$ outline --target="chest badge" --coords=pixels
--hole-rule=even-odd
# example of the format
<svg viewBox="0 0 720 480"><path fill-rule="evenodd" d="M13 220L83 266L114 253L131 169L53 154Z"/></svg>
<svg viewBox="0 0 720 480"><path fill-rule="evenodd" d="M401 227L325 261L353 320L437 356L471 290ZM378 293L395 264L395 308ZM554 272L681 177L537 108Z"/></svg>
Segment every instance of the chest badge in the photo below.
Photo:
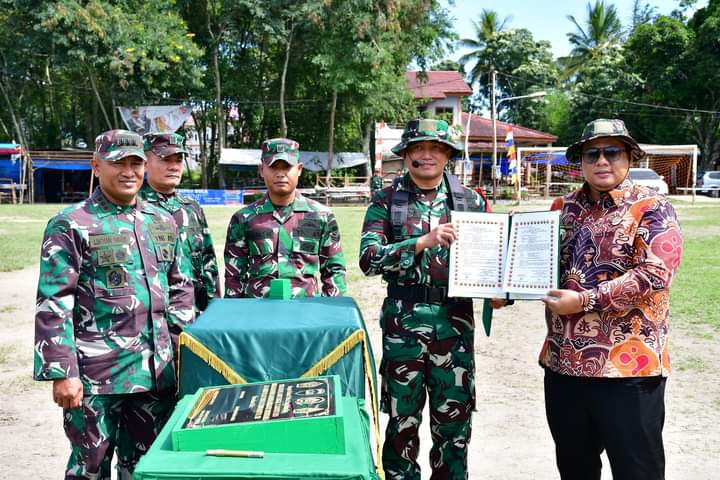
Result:
<svg viewBox="0 0 720 480"><path fill-rule="evenodd" d="M108 270L106 274L106 284L108 288L116 288L127 287L127 274L124 269L117 267Z"/></svg>

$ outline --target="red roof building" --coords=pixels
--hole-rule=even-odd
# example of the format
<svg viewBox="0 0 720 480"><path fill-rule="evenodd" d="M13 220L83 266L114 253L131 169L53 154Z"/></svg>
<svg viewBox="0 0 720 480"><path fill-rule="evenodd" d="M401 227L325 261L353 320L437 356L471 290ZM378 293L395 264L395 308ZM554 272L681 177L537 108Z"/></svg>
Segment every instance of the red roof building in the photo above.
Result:
<svg viewBox="0 0 720 480"><path fill-rule="evenodd" d="M417 100L425 98L435 100L447 98L449 96L463 97L472 95L473 91L463 78L459 71L431 71L425 72L427 78L423 78L417 71L410 71L405 73L408 86Z"/></svg>
<svg viewBox="0 0 720 480"><path fill-rule="evenodd" d="M504 122L497 121L497 137L498 151L505 151L505 139L508 129L512 127L514 143L518 146L548 146L557 141L558 137L548 133ZM492 138L493 128L491 119L474 114L470 114L469 145L469 149L471 153L492 151ZM464 112L461 115L461 124L463 129L467 126L468 114Z"/></svg>
<svg viewBox="0 0 720 480"><path fill-rule="evenodd" d="M452 124L458 124L460 120L460 115L462 108L462 98L472 95L473 91L463 78L459 71L428 71L423 73L409 70L405 75L408 87L419 104L419 110L425 111L429 110L433 116L447 119Z"/></svg>

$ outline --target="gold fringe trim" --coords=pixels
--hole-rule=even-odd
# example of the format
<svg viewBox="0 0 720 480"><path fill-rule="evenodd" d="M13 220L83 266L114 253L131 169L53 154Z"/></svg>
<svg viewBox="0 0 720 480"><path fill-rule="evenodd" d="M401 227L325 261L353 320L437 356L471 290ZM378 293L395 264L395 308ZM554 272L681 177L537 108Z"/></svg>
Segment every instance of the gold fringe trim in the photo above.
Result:
<svg viewBox="0 0 720 480"><path fill-rule="evenodd" d="M227 380L229 384L244 384L248 382L236 372L226 363L222 359L212 352L199 341L186 332L181 332L179 339L179 347L186 346L194 354L200 358ZM178 371L180 368L181 354L178 363Z"/></svg>
<svg viewBox="0 0 720 480"><path fill-rule="evenodd" d="M371 408L376 439L376 470L380 479L384 480L385 477L381 459L381 449L378 406L378 399L374 381L371 375L375 373L372 366L368 344L365 337L365 333L363 329L359 329L354 332L306 372L301 377L312 377L321 375L336 363L360 342L363 346L362 354L365 366L365 375L369 386L371 401Z"/></svg>
<svg viewBox="0 0 720 480"><path fill-rule="evenodd" d="M339 344L329 353L304 373L303 373L301 377L313 377L321 375L324 373L344 356L359 343L364 341L364 331L361 329L355 331Z"/></svg>
<svg viewBox="0 0 720 480"><path fill-rule="evenodd" d="M370 392L371 400L371 407L376 438L376 470L380 480L384 480L385 478L384 470L382 466L382 457L381 442L379 422L378 397L375 387L376 384L371 375L376 375L372 365L368 342L363 342L363 356L365 364L365 370Z"/></svg>
<svg viewBox="0 0 720 480"><path fill-rule="evenodd" d="M365 375L369 386L374 427L376 439L376 470L380 479L384 480L385 476L382 463L378 405L378 398L373 377L375 373L372 366L368 344L365 337L364 329L359 329L354 332L301 376L310 377L318 376L324 373L360 342L363 346L362 354L365 366ZM186 332L182 332L179 338L179 347L187 346L189 350L200 358L221 375L231 384L244 384L248 382L233 370L225 362L196 339ZM181 354L178 359L178 371L180 367Z"/></svg>

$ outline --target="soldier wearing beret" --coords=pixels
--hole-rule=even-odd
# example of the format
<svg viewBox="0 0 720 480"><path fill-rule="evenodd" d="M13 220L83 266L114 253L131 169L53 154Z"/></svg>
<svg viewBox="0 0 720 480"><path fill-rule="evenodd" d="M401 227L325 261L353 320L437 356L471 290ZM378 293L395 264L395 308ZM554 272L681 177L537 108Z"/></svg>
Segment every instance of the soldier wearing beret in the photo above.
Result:
<svg viewBox="0 0 720 480"><path fill-rule="evenodd" d="M118 449L117 467L119 478L129 478L140 456L146 452L167 419L174 401L176 380L173 358L173 337L194 318L192 284L187 275L189 271L178 242L175 223L168 213L137 198L145 169L145 158L141 136L128 131L114 130L98 135L92 165L100 185L88 199L65 209L49 220L42 243L35 324L34 378L53 382L53 399L64 411L64 428L72 448L65 479L109 479L113 450Z"/></svg>
<svg viewBox="0 0 720 480"><path fill-rule="evenodd" d="M293 140L282 138L263 141L259 172L267 188L267 193L260 199L235 213L228 227L225 248L225 297L264 297L269 293L271 279L290 279L293 297L328 296L343 295L346 291L346 272L345 261L340 242L340 234L335 216L329 208L300 194L296 188L303 166L299 159L299 144Z"/></svg>
<svg viewBox="0 0 720 480"><path fill-rule="evenodd" d="M144 148L147 159L147 183L140 189L139 196L147 202L157 205L171 214L175 220L184 256L190 260L192 267L192 280L194 288L196 315L204 311L211 299L220 296L218 277L218 267L212 240L205 215L199 204L193 199L176 192L176 188L180 183L184 169L184 157L189 153L184 146L184 138L177 133L149 133L144 135Z"/></svg>
<svg viewBox="0 0 720 480"><path fill-rule="evenodd" d="M383 466L389 479L420 479L420 468L417 462L421 416L428 395L430 405L430 424L433 443L430 458L433 479L467 479L467 448L471 431L471 414L475 405L473 342L474 338L473 304L471 299L448 298L449 246L456 238L456 230L450 220L450 210L486 211L486 204L478 194L460 185L458 179L445 172L449 159L461 151L444 120L423 119L407 122L400 143L391 150L404 158L407 173L376 194L365 215L360 246L360 267L366 275L381 275L388 285L380 319L383 336L383 356L380 369L382 384L381 408L389 416L382 456Z"/></svg>

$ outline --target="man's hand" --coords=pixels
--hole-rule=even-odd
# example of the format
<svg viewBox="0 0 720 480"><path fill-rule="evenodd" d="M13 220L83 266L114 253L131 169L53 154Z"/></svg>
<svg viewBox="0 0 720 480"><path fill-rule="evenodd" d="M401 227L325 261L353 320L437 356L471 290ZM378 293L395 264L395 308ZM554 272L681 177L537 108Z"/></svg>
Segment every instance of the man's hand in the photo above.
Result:
<svg viewBox="0 0 720 480"><path fill-rule="evenodd" d="M491 299L490 300L490 304L494 310L500 309L506 306L508 301L504 298L493 298Z"/></svg>
<svg viewBox="0 0 720 480"><path fill-rule="evenodd" d="M559 315L568 315L578 313L583 311L582 295L577 291L566 289L559 289L557 290L550 290L545 298L543 298L543 301L552 312Z"/></svg>
<svg viewBox="0 0 720 480"><path fill-rule="evenodd" d="M420 237L416 243L416 253L419 253L425 249L434 247L437 245L447 248L451 243L457 239L457 232L454 224L449 223L439 225L428 233Z"/></svg>
<svg viewBox="0 0 720 480"><path fill-rule="evenodd" d="M67 409L79 408L82 404L83 394L83 388L82 383L79 378L67 378L63 379L57 379L53 381L53 401L62 408Z"/></svg>

